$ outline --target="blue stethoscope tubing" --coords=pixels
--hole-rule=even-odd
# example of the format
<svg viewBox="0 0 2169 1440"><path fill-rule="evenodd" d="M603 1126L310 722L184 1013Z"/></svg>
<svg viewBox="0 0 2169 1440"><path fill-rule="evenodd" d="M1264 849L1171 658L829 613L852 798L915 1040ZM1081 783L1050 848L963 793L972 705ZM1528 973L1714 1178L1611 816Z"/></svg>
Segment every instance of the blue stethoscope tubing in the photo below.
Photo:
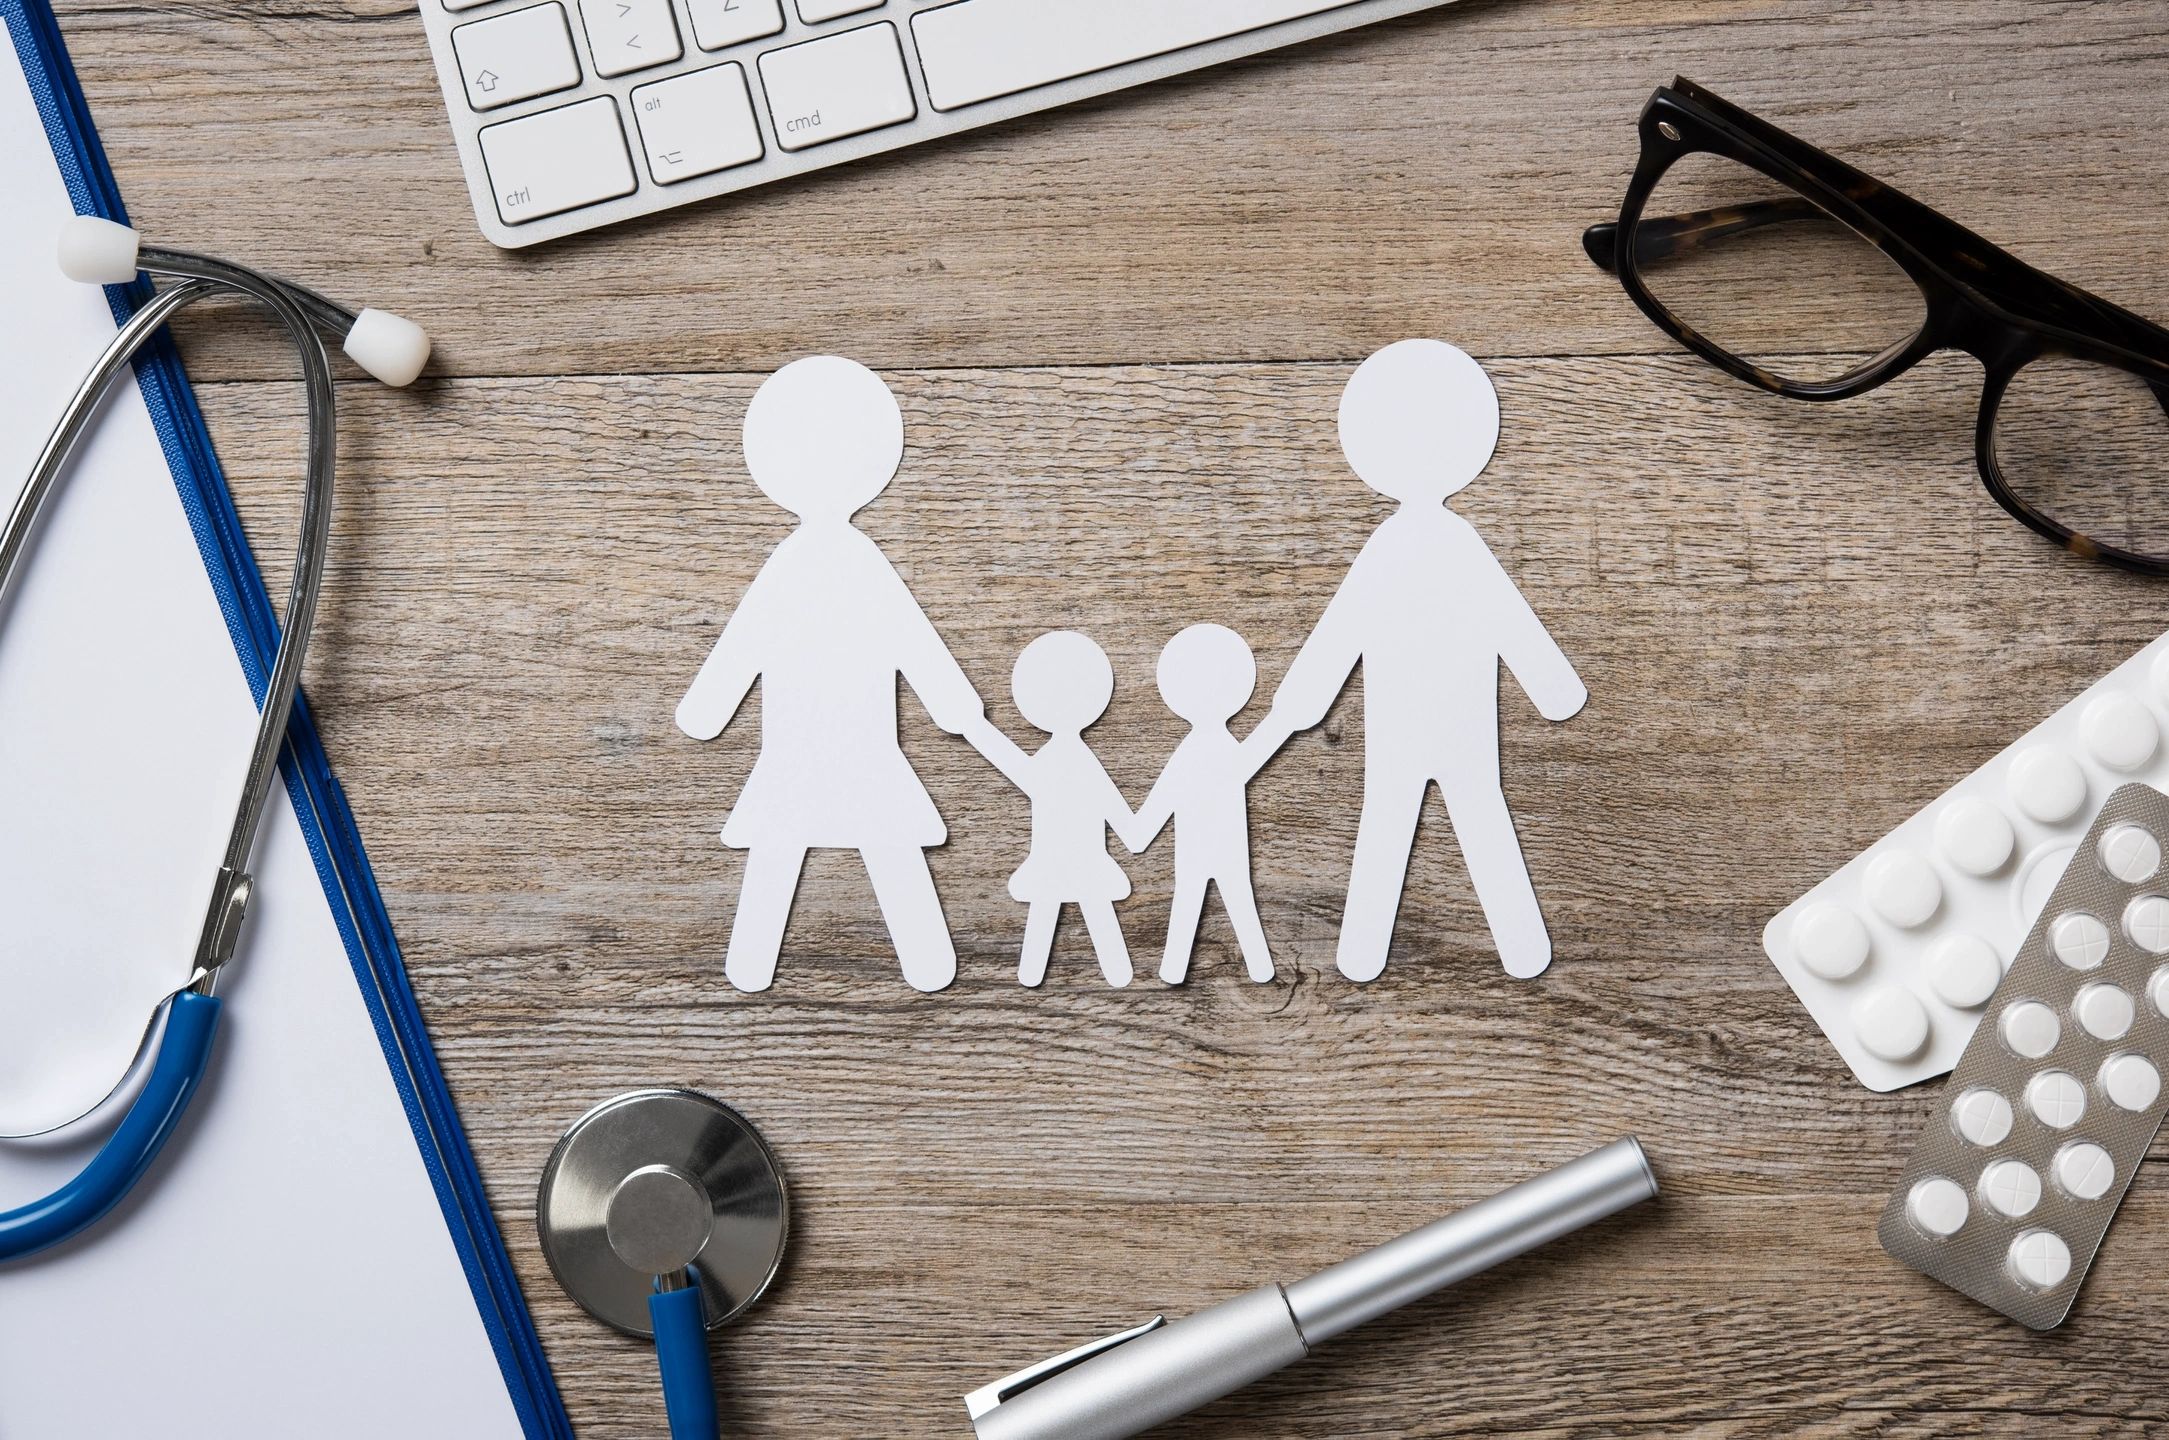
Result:
<svg viewBox="0 0 2169 1440"><path fill-rule="evenodd" d="M683 1288L653 1291L647 1300L671 1440L718 1440L719 1420L710 1356L705 1310L700 1287L696 1283Z"/></svg>
<svg viewBox="0 0 2169 1440"><path fill-rule="evenodd" d="M200 1088L212 1050L222 1003L214 993L219 972L234 953L253 887L248 863L284 742L321 586L332 508L336 426L330 366L321 331L341 335L349 352L386 383L405 385L426 359L428 343L418 328L381 312L354 313L303 287L235 264L182 251L138 245L132 231L108 221L78 216L62 234L62 265L74 278L103 283L132 283L138 270L179 282L155 293L121 327L64 409L0 532L0 605L26 549L33 526L110 384L177 311L214 294L241 294L263 305L283 327L299 355L307 401L306 485L293 575L278 648L265 692L245 778L186 984L162 1003L165 1024L148 1027L145 1043L158 1046L146 1080L111 1135L78 1175L41 1199L0 1213L0 1263L36 1253L77 1235L111 1211L151 1166ZM70 264L71 245L94 254L104 267ZM387 329L401 351L386 363L383 342Z"/></svg>

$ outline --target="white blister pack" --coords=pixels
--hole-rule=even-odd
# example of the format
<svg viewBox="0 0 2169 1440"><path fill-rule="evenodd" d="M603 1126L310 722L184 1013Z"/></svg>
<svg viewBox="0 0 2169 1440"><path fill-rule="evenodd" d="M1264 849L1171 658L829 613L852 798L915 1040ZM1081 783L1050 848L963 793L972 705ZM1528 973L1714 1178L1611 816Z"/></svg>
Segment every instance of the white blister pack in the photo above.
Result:
<svg viewBox="0 0 2169 1440"><path fill-rule="evenodd" d="M1950 1071L1967 1044L2003 974L2105 797L2119 785L2136 780L2169 789L2169 634L2156 640L1774 917L1764 929L1764 949L1862 1084L1874 1091L1890 1091ZM2071 943L2109 944L2105 934L2068 937Z"/></svg>

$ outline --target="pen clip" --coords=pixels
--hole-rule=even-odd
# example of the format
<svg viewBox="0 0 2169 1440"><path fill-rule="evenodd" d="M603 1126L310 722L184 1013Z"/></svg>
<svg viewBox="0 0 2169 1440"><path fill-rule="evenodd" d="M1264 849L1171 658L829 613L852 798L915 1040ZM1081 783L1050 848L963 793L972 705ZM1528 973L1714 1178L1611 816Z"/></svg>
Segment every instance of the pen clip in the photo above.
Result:
<svg viewBox="0 0 2169 1440"><path fill-rule="evenodd" d="M1165 1315L1155 1315L1151 1320L1135 1327L1092 1341L1059 1355L1036 1363L968 1394L965 1398L969 1418L976 1421L1020 1393L1101 1354L1166 1325Z"/></svg>

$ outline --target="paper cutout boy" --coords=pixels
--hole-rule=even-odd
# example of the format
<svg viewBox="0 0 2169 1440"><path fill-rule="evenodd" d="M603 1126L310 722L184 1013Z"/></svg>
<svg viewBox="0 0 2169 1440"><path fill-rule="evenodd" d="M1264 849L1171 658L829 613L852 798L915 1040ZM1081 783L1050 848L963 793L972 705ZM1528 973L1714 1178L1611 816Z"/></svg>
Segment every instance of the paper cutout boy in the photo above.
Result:
<svg viewBox="0 0 2169 1440"><path fill-rule="evenodd" d="M761 753L722 831L723 844L749 852L725 962L726 977L741 991L765 990L771 982L806 851L817 846L859 850L907 981L921 991L941 990L955 978L956 953L923 851L946 840L945 823L898 745L896 679L900 672L941 728L957 735L984 719L981 699L889 561L849 520L894 477L903 453L903 423L895 398L877 375L854 361L823 355L794 361L764 380L749 407L743 429L746 467L763 494L801 519L757 573L675 713L679 727L698 740L719 735L758 679L762 688Z"/></svg>
<svg viewBox="0 0 2169 1440"><path fill-rule="evenodd" d="M1430 784L1438 784L1504 968L1513 977L1532 977L1548 967L1552 947L1502 791L1498 757L1498 666L1502 659L1545 719L1562 722L1581 710L1588 693L1571 665L1476 530L1443 503L1485 469L1500 431L1497 394L1478 362L1445 342L1414 338L1381 349L1357 368L1339 404L1343 453L1363 482L1401 505L1368 540L1278 689L1259 736L1265 750L1321 721L1360 660L1364 676L1365 792L1337 955L1338 968L1354 981L1374 980L1384 968L1422 804Z"/></svg>

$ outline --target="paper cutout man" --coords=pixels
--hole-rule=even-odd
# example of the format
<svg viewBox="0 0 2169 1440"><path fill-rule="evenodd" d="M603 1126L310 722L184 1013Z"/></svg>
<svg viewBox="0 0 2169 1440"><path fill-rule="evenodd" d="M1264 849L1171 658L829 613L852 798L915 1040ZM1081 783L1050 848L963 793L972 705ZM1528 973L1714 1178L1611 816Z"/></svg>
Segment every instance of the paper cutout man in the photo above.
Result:
<svg viewBox="0 0 2169 1440"><path fill-rule="evenodd" d="M1588 693L1563 653L1475 530L1443 503L1485 469L1500 430L1497 394L1478 362L1443 341L1416 339L1392 344L1364 361L1343 391L1338 422L1344 455L1363 482L1401 505L1368 540L1278 689L1261 732L1266 749L1321 721L1360 660L1364 675L1365 792L1338 949L1337 965L1351 980L1374 980L1385 965L1420 811L1430 783L1438 784L1504 968L1513 977L1534 977L1550 964L1551 944L1503 795L1498 761L1497 670L1502 659L1545 719L1562 722L1581 710Z"/></svg>
<svg viewBox="0 0 2169 1440"><path fill-rule="evenodd" d="M1237 742L1227 722L1250 701L1257 677L1250 646L1236 632L1216 624L1199 624L1182 630L1164 647L1157 666L1158 685L1167 707L1193 727L1173 753L1138 812L1133 833L1125 839L1134 853L1147 847L1171 818L1175 828L1175 893L1160 976L1168 984L1182 983L1187 974L1208 885L1217 886L1252 981L1269 983L1276 974L1252 889L1247 786L1270 753L1262 727L1249 742Z"/></svg>
<svg viewBox="0 0 2169 1440"><path fill-rule="evenodd" d="M956 975L954 947L923 851L946 840L946 826L897 742L896 676L901 673L939 727L955 735L984 720L982 701L888 559L849 520L895 476L903 451L903 423L895 398L877 375L853 361L824 355L794 361L764 380L749 406L743 429L746 468L763 493L802 522L765 561L676 711L677 725L696 740L718 736L758 679L762 687L761 753L722 831L723 844L749 852L724 968L738 989L758 992L770 985L806 851L819 846L859 850L907 981L922 992L943 989Z"/></svg>
<svg viewBox="0 0 2169 1440"><path fill-rule="evenodd" d="M1012 897L1029 905L1019 968L1019 983L1037 987L1044 978L1062 905L1075 903L1085 919L1100 967L1110 986L1125 987L1132 979L1132 965L1113 903L1130 895L1130 881L1106 848L1109 825L1129 842L1135 829L1133 813L1081 733L1104 714L1113 691L1113 671L1101 647L1079 632L1041 634L1022 651L1013 670L1013 696L1022 717L1051 736L1039 750L1028 755L990 722L980 720L965 736L1032 801L1031 850L1009 884Z"/></svg>

